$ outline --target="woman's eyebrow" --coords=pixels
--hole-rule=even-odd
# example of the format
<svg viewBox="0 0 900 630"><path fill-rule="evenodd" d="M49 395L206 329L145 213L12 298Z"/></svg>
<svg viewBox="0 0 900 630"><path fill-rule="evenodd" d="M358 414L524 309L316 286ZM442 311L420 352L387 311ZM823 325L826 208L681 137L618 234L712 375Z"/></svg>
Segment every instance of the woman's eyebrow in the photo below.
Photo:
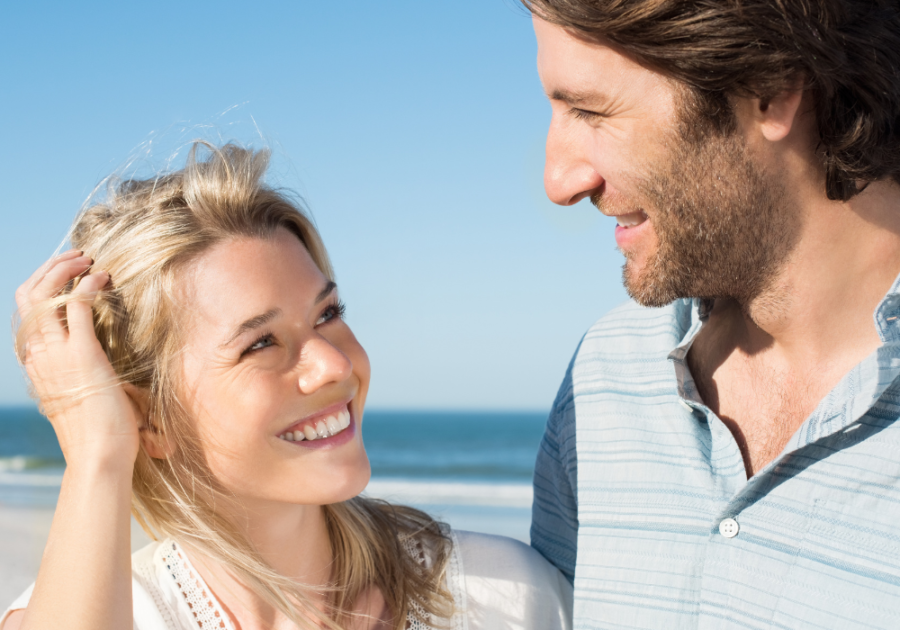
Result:
<svg viewBox="0 0 900 630"><path fill-rule="evenodd" d="M268 311L267 312L244 321L226 341L220 347L224 348L232 343L243 334L249 331L259 328L283 313L279 307Z"/></svg>
<svg viewBox="0 0 900 630"><path fill-rule="evenodd" d="M320 292L317 296L316 301L318 303L328 297L337 286L337 284L333 281L328 281L325 286Z"/></svg>
<svg viewBox="0 0 900 630"><path fill-rule="evenodd" d="M243 334L261 327L282 314L281 308L274 308L262 314L249 319L240 324L228 340L220 345L221 348L227 347ZM325 299L333 292L337 285L334 281L328 281L325 286L317 295L316 300L317 304Z"/></svg>

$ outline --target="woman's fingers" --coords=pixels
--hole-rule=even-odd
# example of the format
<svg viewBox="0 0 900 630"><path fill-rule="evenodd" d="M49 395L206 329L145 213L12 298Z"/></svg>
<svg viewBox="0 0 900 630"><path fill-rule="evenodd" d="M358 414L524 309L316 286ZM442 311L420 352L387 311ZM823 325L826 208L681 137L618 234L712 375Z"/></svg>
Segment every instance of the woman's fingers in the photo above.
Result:
<svg viewBox="0 0 900 630"><path fill-rule="evenodd" d="M81 278L81 279L71 293L71 299L67 302L66 311L70 339L74 337L84 340L89 339L96 339L95 335L92 308L97 295L109 282L109 274L104 271L97 271Z"/></svg>
<svg viewBox="0 0 900 630"><path fill-rule="evenodd" d="M32 290L29 297L33 308L36 304L50 299L60 294L68 282L88 271L93 261L88 257L82 256L62 261L54 265L48 270L43 279L38 282ZM36 313L38 326L41 334L45 336L47 342L58 341L64 341L67 335L62 319L62 312L56 309L53 309Z"/></svg>
<svg viewBox="0 0 900 630"><path fill-rule="evenodd" d="M35 286L42 280L51 267L61 262L82 256L83 252L79 250L70 250L48 260L37 269L16 291L16 300L20 311L31 306L30 295Z"/></svg>
<svg viewBox="0 0 900 630"><path fill-rule="evenodd" d="M29 297L33 302L51 298L58 294L69 281L82 274L89 269L93 262L91 258L83 255L76 257L58 261L48 269L43 278L33 286Z"/></svg>

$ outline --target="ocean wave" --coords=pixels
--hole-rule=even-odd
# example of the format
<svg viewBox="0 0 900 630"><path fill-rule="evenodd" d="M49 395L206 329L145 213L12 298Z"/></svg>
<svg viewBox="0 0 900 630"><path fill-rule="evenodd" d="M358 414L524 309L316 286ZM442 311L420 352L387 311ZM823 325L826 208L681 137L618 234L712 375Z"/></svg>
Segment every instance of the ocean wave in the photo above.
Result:
<svg viewBox="0 0 900 630"><path fill-rule="evenodd" d="M372 479L364 491L365 496L383 499L398 503L417 505L476 506L527 508L531 507L533 496L532 483L502 483L437 480L387 479ZM0 470L0 487L35 488L59 488L62 481L62 471L49 469L42 472L22 472L30 469L20 462Z"/></svg>
<svg viewBox="0 0 900 630"><path fill-rule="evenodd" d="M435 480L372 479L364 491L365 495L394 502L418 505L472 505L502 507L531 507L533 498L533 488L531 483L460 482Z"/></svg>
<svg viewBox="0 0 900 630"><path fill-rule="evenodd" d="M56 459L23 455L13 455L15 456L0 457L0 474L5 473L18 473L26 471L38 471L42 470L55 472L64 467L64 463Z"/></svg>

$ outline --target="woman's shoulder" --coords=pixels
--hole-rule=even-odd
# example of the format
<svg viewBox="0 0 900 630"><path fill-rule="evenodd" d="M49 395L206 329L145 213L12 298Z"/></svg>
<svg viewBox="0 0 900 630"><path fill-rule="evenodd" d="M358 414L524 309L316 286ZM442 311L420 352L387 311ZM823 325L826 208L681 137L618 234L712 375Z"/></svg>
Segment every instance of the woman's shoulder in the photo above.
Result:
<svg viewBox="0 0 900 630"><path fill-rule="evenodd" d="M556 568L551 564L532 547L519 540L504 536L461 530L454 530L453 534L462 554L469 565L488 568L492 567L498 571L506 572L512 569L555 577Z"/></svg>
<svg viewBox="0 0 900 630"><path fill-rule="evenodd" d="M508 537L465 531L453 531L451 535L458 564L459 580L465 602L458 602L468 617L470 630L501 628L505 630L563 630L571 627L572 587L560 572L534 549L520 541Z"/></svg>
<svg viewBox="0 0 900 630"><path fill-rule="evenodd" d="M178 630L182 627L175 620L172 609L173 599L171 591L163 578L165 574L161 571L160 550L164 547L164 542L153 542L132 554L132 591L134 614L134 630ZM0 623L13 611L26 608L29 604L34 585L32 585L16 599L0 619Z"/></svg>

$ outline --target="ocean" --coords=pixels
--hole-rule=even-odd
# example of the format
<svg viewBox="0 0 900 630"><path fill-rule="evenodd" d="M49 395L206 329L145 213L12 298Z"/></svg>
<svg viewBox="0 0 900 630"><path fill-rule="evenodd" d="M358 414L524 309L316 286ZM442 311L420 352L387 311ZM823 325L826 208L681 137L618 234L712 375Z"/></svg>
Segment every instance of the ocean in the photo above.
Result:
<svg viewBox="0 0 900 630"><path fill-rule="evenodd" d="M365 494L419 507L450 523L455 528L509 535L527 541L530 521L531 483L535 458L547 416L546 412L469 412L372 410L366 412L363 424L363 437L374 474ZM65 463L50 423L32 406L0 407L0 506L18 506L51 507L55 504Z"/></svg>

